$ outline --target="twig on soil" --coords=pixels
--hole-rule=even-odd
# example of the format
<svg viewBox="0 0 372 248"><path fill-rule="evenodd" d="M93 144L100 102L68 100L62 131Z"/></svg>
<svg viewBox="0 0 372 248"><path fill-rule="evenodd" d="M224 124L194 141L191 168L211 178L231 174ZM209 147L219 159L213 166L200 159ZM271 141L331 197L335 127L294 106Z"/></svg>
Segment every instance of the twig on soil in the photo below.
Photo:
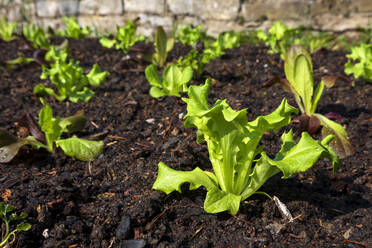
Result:
<svg viewBox="0 0 372 248"><path fill-rule="evenodd" d="M194 239L198 234L204 227L205 226L202 226L198 229L197 229L191 238L192 239Z"/></svg>
<svg viewBox="0 0 372 248"><path fill-rule="evenodd" d="M90 122L97 130L99 127L95 122L91 121Z"/></svg>
<svg viewBox="0 0 372 248"><path fill-rule="evenodd" d="M110 242L110 243L108 247L109 248L111 248L115 240L115 236Z"/></svg>
<svg viewBox="0 0 372 248"><path fill-rule="evenodd" d="M369 245L369 244L357 241L351 240L345 239L347 240L342 241L341 243L343 244L350 243L359 245L365 247L372 247L370 246Z"/></svg>
<svg viewBox="0 0 372 248"><path fill-rule="evenodd" d="M126 138L121 136L113 135L108 135L107 137L111 139L124 140L126 140Z"/></svg>
<svg viewBox="0 0 372 248"><path fill-rule="evenodd" d="M114 142L110 142L106 144L106 146L110 146L115 144L119 142L117 141L112 141Z"/></svg>
<svg viewBox="0 0 372 248"><path fill-rule="evenodd" d="M92 140L100 140L104 138L108 133L108 130L107 130L94 134L84 137L85 139Z"/></svg>

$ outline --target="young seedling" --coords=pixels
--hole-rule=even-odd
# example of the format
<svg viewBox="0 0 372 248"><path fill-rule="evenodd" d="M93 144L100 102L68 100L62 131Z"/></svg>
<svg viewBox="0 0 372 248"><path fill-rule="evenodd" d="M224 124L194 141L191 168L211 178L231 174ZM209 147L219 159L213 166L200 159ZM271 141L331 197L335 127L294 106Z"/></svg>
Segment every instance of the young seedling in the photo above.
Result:
<svg viewBox="0 0 372 248"><path fill-rule="evenodd" d="M28 223L24 222L19 223L14 230L11 230L11 228L10 224L13 222L23 220L27 218L27 214L22 212L19 216L15 213L11 213L15 211L16 207L11 205L6 204L2 202L0 202L0 217L3 222L4 222L5 226L5 232L2 232L0 247L4 247L14 241L15 239L16 232L29 230L32 226ZM9 241L12 236L13 240L11 242Z"/></svg>
<svg viewBox="0 0 372 248"><path fill-rule="evenodd" d="M316 133L321 126L323 139L330 134L335 135L335 139L330 144L338 156L343 158L353 154L354 153L353 148L349 141L349 138L345 129L338 123L329 119L323 115L316 112L316 108L324 89L325 82L322 80L314 91L313 72L313 67L311 57L307 51L301 46L293 44L286 54L284 65L285 73L287 80L282 80L280 81L283 87L290 90L293 94L297 104L299 107L301 112L300 121L300 131L307 131L311 133Z"/></svg>
<svg viewBox="0 0 372 248"><path fill-rule="evenodd" d="M177 33L176 38L178 41L185 45L193 46L193 47L199 42L203 42L207 37L207 36L206 32L202 30L204 28L200 25L196 26L198 27L193 28L188 24Z"/></svg>
<svg viewBox="0 0 372 248"><path fill-rule="evenodd" d="M43 49L49 49L51 45L50 45L47 34L45 32L41 27L37 27L33 24L29 24L24 26L23 27L23 35L27 41L31 42L32 47L36 49L40 48Z"/></svg>
<svg viewBox="0 0 372 248"><path fill-rule="evenodd" d="M131 21L127 21L126 25L121 27L117 27L116 34L114 37L114 39L110 39L106 37L102 37L100 40L101 45L108 48L111 48L115 46L115 49L120 50L121 50L125 53L128 53L130 49L136 42L143 41L146 39L143 35L137 36L136 31L137 27L135 23Z"/></svg>
<svg viewBox="0 0 372 248"><path fill-rule="evenodd" d="M23 64L27 64L35 61L35 59L33 58L26 57L20 56L15 59L9 60L8 60L5 62L8 69L12 69L14 66Z"/></svg>
<svg viewBox="0 0 372 248"><path fill-rule="evenodd" d="M192 67L186 67L183 69L179 68L178 66L173 64L166 67L163 72L163 76L160 77L156 66L152 64L147 67L145 71L146 78L150 83L152 87L151 87L149 92L152 97L157 98L164 96L175 96L180 97L179 91L187 92L187 85L192 78Z"/></svg>
<svg viewBox="0 0 372 248"><path fill-rule="evenodd" d="M213 42L209 42L207 41L203 43L203 48L201 52L193 48L189 53L184 59L180 59L177 61L177 65L182 68L189 66L192 68L197 77L200 77L206 65L208 65L211 60L218 58L224 54L224 50L234 48L240 46L241 42L242 35L241 33L228 32L219 35L217 39Z"/></svg>
<svg viewBox="0 0 372 248"><path fill-rule="evenodd" d="M69 18L64 16L63 21L65 24L66 25L64 30L61 35L61 36L70 37L76 39L83 39L90 35L92 32L89 27L82 28L76 21L75 18L71 17Z"/></svg>
<svg viewBox="0 0 372 248"><path fill-rule="evenodd" d="M43 148L52 153L55 153L56 148L61 148L65 154L83 161L93 161L103 150L104 145L102 141L94 141L82 139L73 136L69 138L60 138L63 133L70 134L82 130L85 124L86 120L84 113L77 113L76 115L65 118L58 117L56 118L53 117L52 108L41 97L41 101L44 106L40 111L38 125L30 115L26 115L24 119L25 125L29 131L30 135L25 138L19 138L0 130L0 162L5 163L10 162L16 155L21 147L26 145L30 145L35 149Z"/></svg>
<svg viewBox="0 0 372 248"><path fill-rule="evenodd" d="M351 47L351 53L345 56L350 59L345 65L345 74L349 75L353 74L355 78L364 78L368 80L370 82L372 82L372 44L367 44L363 43L359 46Z"/></svg>
<svg viewBox="0 0 372 248"><path fill-rule="evenodd" d="M168 52L172 50L174 46L174 39L175 38L171 37L168 38L163 28L161 26L157 28L157 29L154 40L155 53L152 56L152 63L160 67L163 67L166 62Z"/></svg>
<svg viewBox="0 0 372 248"><path fill-rule="evenodd" d="M0 19L0 38L3 40L7 42L14 40L17 37L12 35L15 31L15 28L16 30L18 24L15 22L8 22L5 17L4 17Z"/></svg>
<svg viewBox="0 0 372 248"><path fill-rule="evenodd" d="M263 30L258 30L256 34L258 39L264 42L269 48L268 52L271 54L275 53L279 53L282 60L284 60L286 53L292 44L299 44L305 47L312 53L322 48L330 48L335 45L335 37L330 34L323 32L316 32L311 29L301 28L294 29L286 26L280 21L272 25L267 35Z"/></svg>
<svg viewBox="0 0 372 248"><path fill-rule="evenodd" d="M293 28L287 27L280 21L272 25L272 26L269 30L269 34L266 34L263 30L259 30L257 31L257 35L258 39L262 41L267 45L271 48L267 51L272 54L275 53L280 53L281 60L282 59L284 59L285 55L286 52L291 45L294 41L295 35L295 31Z"/></svg>
<svg viewBox="0 0 372 248"><path fill-rule="evenodd" d="M48 61L55 61L50 66L42 65L42 70L41 79L45 79L49 78L51 82L57 88L58 94L51 88L46 87L41 83L35 86L34 90L34 94L45 96L53 96L59 101L63 101L67 98L72 102L82 101L86 102L90 100L94 93L88 86L98 87L105 82L109 72L102 72L97 64L94 64L92 69L88 74L84 74L83 68L79 66L79 61L75 61L71 58L68 63L66 62L68 56L67 49L56 50L53 47L45 56Z"/></svg>
<svg viewBox="0 0 372 248"><path fill-rule="evenodd" d="M210 108L207 98L210 86L209 80L203 85L189 87L188 94L189 98L182 98L187 104L187 114L185 118L185 127L197 127L197 143L206 142L208 147L209 156L214 172L204 171L197 167L191 171L177 171L168 167L162 161L158 165L158 176L154 184L153 189L162 191L168 194L174 191L181 192L181 184L190 183L190 191L202 186L206 188L207 194L204 203L204 210L209 213L216 213L228 210L234 215L239 211L240 203L253 194L258 193L259 188L271 177L281 172L283 173L282 178L288 178L297 173L306 171L313 167L317 160L324 157L332 160L334 171L340 167L340 160L328 145L333 138L332 134L321 141L313 140L309 134L304 132L297 145L293 137L292 131L285 133L281 136L282 146L280 150L273 159L268 157L261 147L257 147L263 134L271 130L277 131L291 122L291 114L299 111L295 108L289 105L285 98L275 111L265 116L259 116L255 121L247 122L246 109L235 111L223 100L219 100Z"/></svg>

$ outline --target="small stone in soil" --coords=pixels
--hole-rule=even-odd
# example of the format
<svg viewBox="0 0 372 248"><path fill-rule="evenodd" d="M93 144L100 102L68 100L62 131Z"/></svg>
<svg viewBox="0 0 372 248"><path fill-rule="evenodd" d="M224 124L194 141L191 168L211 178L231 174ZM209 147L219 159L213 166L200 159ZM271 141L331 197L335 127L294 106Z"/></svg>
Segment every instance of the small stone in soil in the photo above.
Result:
<svg viewBox="0 0 372 248"><path fill-rule="evenodd" d="M128 235L128 233L130 229L130 217L127 215L126 215L122 217L121 221L118 226L116 230L116 237L120 240L121 240L125 239Z"/></svg>
<svg viewBox="0 0 372 248"><path fill-rule="evenodd" d="M145 247L146 243L144 239L139 239L137 240L125 240L121 242L120 247L121 248L141 248Z"/></svg>

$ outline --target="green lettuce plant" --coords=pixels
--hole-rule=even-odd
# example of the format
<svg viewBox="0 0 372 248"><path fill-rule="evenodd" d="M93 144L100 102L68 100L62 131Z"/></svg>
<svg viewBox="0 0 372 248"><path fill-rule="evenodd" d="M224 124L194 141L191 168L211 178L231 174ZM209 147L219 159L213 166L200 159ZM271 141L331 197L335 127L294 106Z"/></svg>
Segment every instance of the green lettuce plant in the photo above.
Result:
<svg viewBox="0 0 372 248"><path fill-rule="evenodd" d="M40 27L37 27L33 24L23 25L23 35L27 41L31 42L32 47L36 49L40 48L49 50L50 46L51 46L49 42L48 36L44 30Z"/></svg>
<svg viewBox="0 0 372 248"><path fill-rule="evenodd" d="M63 21L65 24L66 25L63 32L62 32L61 36L70 37L76 39L83 39L90 35L92 32L89 27L86 27L82 28L76 21L74 17L69 17L71 18L65 17L64 16Z"/></svg>
<svg viewBox="0 0 372 248"><path fill-rule="evenodd" d="M284 60L286 53L292 44L298 44L303 46L311 52L309 53L313 53L322 48L328 48L330 49L337 45L336 38L332 35L328 33L315 31L310 28L305 28L301 27L296 29L286 26L280 21L273 24L267 34L262 30L258 30L256 33L258 39L265 43L269 48L268 53L272 54L275 53L279 53L282 60Z"/></svg>
<svg viewBox="0 0 372 248"><path fill-rule="evenodd" d="M178 60L177 65L182 68L190 66L193 70L196 76L200 77L204 69L209 63L211 60L216 59L220 57L226 52L223 52L227 49L235 48L240 46L242 41L242 33L226 32L227 33L220 34L216 40L212 42L208 41L203 42L204 46L201 52L196 49L192 49L185 57Z"/></svg>
<svg viewBox="0 0 372 248"><path fill-rule="evenodd" d="M131 21L127 21L127 22L125 26L117 27L116 33L113 40L106 37L102 37L100 40L101 45L105 47L110 48L114 47L118 50L122 50L124 53L128 53L130 49L136 42L143 41L146 39L143 35L137 36L136 31L137 27L135 23Z"/></svg>
<svg viewBox="0 0 372 248"><path fill-rule="evenodd" d="M370 82L372 82L372 45L371 43L367 44L363 43L359 46L351 47L351 53L345 56L349 59L345 65L345 70L344 70L347 75L353 74L355 78L364 78L368 80Z"/></svg>
<svg viewBox="0 0 372 248"><path fill-rule="evenodd" d="M280 53L281 59L284 59L286 51L287 51L289 47L293 44L295 36L294 37L295 31L293 28L287 27L280 21L278 22L273 24L271 28L269 30L267 35L263 30L259 30L257 31L257 35L258 39L262 41L267 45L269 46L269 48L268 52L272 54L275 53Z"/></svg>
<svg viewBox="0 0 372 248"><path fill-rule="evenodd" d="M25 138L18 138L4 131L0 130L0 162L3 163L10 162L16 155L21 147L26 145L30 145L35 149L43 148L50 152L55 153L56 148L61 148L65 154L83 161L93 161L103 150L104 145L102 141L93 141L79 138L75 136L64 138L61 137L63 133L70 134L82 130L85 124L86 120L84 113L77 113L76 115L65 118L57 117L54 119L52 109L41 97L41 101L44 106L40 111L38 125L30 115L26 115L24 122L31 135L30 135Z"/></svg>
<svg viewBox="0 0 372 248"><path fill-rule="evenodd" d="M207 37L207 35L203 28L201 25L196 26L198 27L192 28L189 24L178 31L176 37L177 41L178 41L185 45L194 46L199 42L203 42Z"/></svg>
<svg viewBox="0 0 372 248"><path fill-rule="evenodd" d="M353 154L354 152L353 148L349 141L349 138L345 129L338 123L329 119L323 115L316 112L316 108L324 89L325 82L322 80L314 91L313 73L313 67L311 57L307 51L301 45L293 45L286 54L284 65L286 80L281 80L282 86L292 92L302 114L300 117L300 131L305 130L314 133L322 126L322 135L325 139L330 133L336 137L330 144L338 156L343 158Z"/></svg>
<svg viewBox="0 0 372 248"><path fill-rule="evenodd" d="M5 62L8 69L12 69L14 66L23 64L27 64L36 61L34 60L36 59L27 57L19 56L18 57L14 59L8 60Z"/></svg>
<svg viewBox="0 0 372 248"><path fill-rule="evenodd" d="M68 53L66 49L57 50L52 48L45 56L48 61L55 61L50 66L42 65L42 70L41 79L45 79L49 78L52 84L56 87L58 94L51 88L46 87L41 83L34 87L34 94L45 96L53 96L59 101L63 101L68 98L72 102L82 101L86 102L90 100L94 93L88 86L98 87L105 82L109 72L101 72L98 64L94 64L93 67L88 74L85 74L83 68L79 66L79 61L75 61L71 58L67 64Z"/></svg>
<svg viewBox="0 0 372 248"><path fill-rule="evenodd" d="M0 202L0 217L3 222L4 222L5 226L5 231L6 232L2 233L0 244L0 247L6 247L10 244L9 240L12 236L14 242L16 232L29 230L32 226L28 223L24 222L19 223L14 230L11 230L11 228L10 224L13 222L19 221L23 220L27 218L27 214L26 213L22 213L18 215L14 212L16 209L16 207L11 205Z"/></svg>
<svg viewBox="0 0 372 248"><path fill-rule="evenodd" d="M168 167L162 161L158 165L158 176L154 184L153 189L162 191L168 194L174 191L181 192L181 184L190 183L190 191L203 186L208 191L204 203L204 210L209 213L216 213L228 210L234 215L239 211L240 203L255 193L259 193L259 188L271 177L281 172L283 173L282 178L288 178L297 173L307 171L315 164L318 159L326 157L332 160L334 171L340 167L340 160L328 145L333 138L332 134L321 141L313 140L309 134L304 132L297 145L293 137L292 131L285 133L281 136L282 146L274 158L270 158L261 147L257 147L263 134L271 130L277 131L291 122L291 113L297 113L297 109L289 105L285 99L275 111L265 116L259 116L255 121L247 122L246 109L235 111L223 100L219 100L210 108L207 98L210 86L209 80L202 86L190 86L188 92L189 98L182 98L187 104L187 114L185 118L185 127L197 127L197 143L206 142L208 147L209 156L214 172L202 170L198 167L191 171L177 171Z"/></svg>
<svg viewBox="0 0 372 248"><path fill-rule="evenodd" d="M4 17L0 19L0 38L5 41L8 42L13 40L17 37L12 35L14 33L16 29L18 24L15 22L8 22L6 18Z"/></svg>
<svg viewBox="0 0 372 248"><path fill-rule="evenodd" d="M147 79L151 85L150 92L149 92L152 97L156 98L164 96L180 96L179 91L187 92L188 87L187 85L192 77L192 67L186 67L182 69L176 65L173 64L169 65L164 69L162 78L160 77L156 66L152 64L146 68L145 73Z"/></svg>

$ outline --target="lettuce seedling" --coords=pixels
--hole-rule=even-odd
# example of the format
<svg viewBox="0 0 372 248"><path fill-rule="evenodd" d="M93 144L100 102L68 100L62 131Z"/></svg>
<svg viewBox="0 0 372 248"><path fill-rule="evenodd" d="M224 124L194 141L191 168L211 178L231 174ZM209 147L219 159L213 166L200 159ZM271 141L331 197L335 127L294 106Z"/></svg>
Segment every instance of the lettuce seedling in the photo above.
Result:
<svg viewBox="0 0 372 248"><path fill-rule="evenodd" d="M313 72L313 67L311 57L307 51L301 45L293 45L286 54L284 65L285 73L287 80L281 80L282 86L290 90L293 94L302 114L300 117L300 131L306 130L314 134L322 125L322 134L323 138L330 134L334 135L335 139L329 144L335 151L337 155L343 158L354 153L353 148L349 141L349 138L345 129L339 124L316 112L316 108L324 89L325 82L322 80L314 91Z"/></svg>
<svg viewBox="0 0 372 248"><path fill-rule="evenodd" d="M204 48L201 52L193 48L185 58L177 60L177 65L183 68L190 66L193 70L197 77L200 77L206 65L208 65L211 60L218 58L224 54L224 50L234 48L240 46L242 39L242 33L226 32L227 33L220 34L216 40L212 42L207 41L203 43Z"/></svg>
<svg viewBox="0 0 372 248"><path fill-rule="evenodd" d="M23 64L27 64L35 61L35 59L33 58L26 57L20 56L14 59L8 60L5 62L8 69L12 69L14 66Z"/></svg>
<svg viewBox="0 0 372 248"><path fill-rule="evenodd" d="M190 191L204 186L207 191L204 208L207 213L216 213L228 210L233 214L237 213L242 202L253 194L258 193L259 188L271 177L281 172L283 173L282 178L288 178L297 173L307 171L315 164L318 159L325 157L332 160L334 171L340 167L340 161L328 145L334 136L328 136L322 141L313 140L309 134L304 132L297 145L293 137L292 131L285 133L281 136L282 146L280 150L272 160L265 152L262 152L262 147L257 148L261 138L265 132L272 130L276 132L291 122L291 114L299 111L287 103L285 98L278 108L270 114L265 116L259 116L256 120L248 122L245 109L236 112L227 104L226 100L219 100L210 108L207 98L210 86L209 80L203 85L189 87L188 94L189 98L182 98L187 104L187 114L185 118L185 127L197 127L197 143L206 142L208 147L209 156L214 172L204 171L197 167L191 171L177 171L168 167L162 161L158 165L158 176L154 184L153 189L162 191L168 194L174 191L181 192L181 184L190 183Z"/></svg>
<svg viewBox="0 0 372 248"><path fill-rule="evenodd" d="M5 41L8 42L13 40L17 37L12 35L14 33L16 29L18 24L15 22L8 22L6 18L4 17L0 19L0 38Z"/></svg>
<svg viewBox="0 0 372 248"><path fill-rule="evenodd" d="M286 53L292 44L299 44L305 47L312 53L324 47L331 48L335 43L335 38L333 35L323 32L316 32L311 29L305 28L298 28L296 29L286 26L281 22L274 23L269 30L268 34L261 30L258 30L256 34L258 39L264 42L269 48L268 53L272 54L275 53L279 53L282 60L284 60Z"/></svg>
<svg viewBox="0 0 372 248"><path fill-rule="evenodd" d="M353 74L355 78L364 78L368 80L370 82L372 82L372 44L365 44L363 43L359 45L361 46L356 46L351 48L351 53L345 56L350 59L345 65L345 70L344 70L347 75Z"/></svg>
<svg viewBox="0 0 372 248"><path fill-rule="evenodd" d="M33 24L30 24L23 26L23 35L27 41L31 42L32 47L36 49L40 48L43 49L49 49L51 45L50 45L47 34L45 32L41 27L37 27Z"/></svg>
<svg viewBox="0 0 372 248"><path fill-rule="evenodd" d="M168 38L163 28L161 26L157 28L157 29L154 40L155 53L153 54L152 55L152 63L160 67L163 67L165 63L167 58L168 52L172 50L174 46L174 39L175 38L171 37Z"/></svg>
<svg viewBox="0 0 372 248"><path fill-rule="evenodd" d="M188 24L179 31L176 36L176 39L180 42L185 45L193 46L194 47L198 42L202 42L207 38L207 34L206 33L201 25L196 26L198 27L193 28Z"/></svg>
<svg viewBox="0 0 372 248"><path fill-rule="evenodd" d="M164 69L162 78L160 77L156 66L152 64L146 68L145 73L147 79L151 85L150 92L149 92L152 97L157 98L164 96L175 96L180 97L179 91L187 92L187 85L192 78L193 71L191 67L186 67L182 69L176 65L173 64L169 65Z"/></svg>
<svg viewBox="0 0 372 248"><path fill-rule="evenodd" d="M90 100L94 93L88 86L98 87L105 82L109 72L102 72L97 64L94 64L92 70L87 74L85 74L82 67L80 67L79 62L72 59L71 58L67 64L67 58L68 54L66 49L57 50L52 48L46 55L46 59L49 61L54 61L54 63L49 66L42 65L42 70L41 79L45 79L49 78L52 84L56 86L58 94L51 88L46 87L41 83L34 87L34 94L45 96L53 96L59 101L63 101L67 98L72 102L84 101L86 102Z"/></svg>
<svg viewBox="0 0 372 248"><path fill-rule="evenodd" d="M11 226L9 225L13 222L23 220L27 218L27 214L26 213L22 213L18 215L14 212L16 209L16 207L11 205L6 204L2 202L0 202L0 217L3 222L4 222L5 226L5 231L6 232L2 233L0 244L0 247L4 247L9 244L9 240L11 236L12 237L14 242L16 232L29 230L32 226L28 223L24 222L19 223L14 230L11 231Z"/></svg>
<svg viewBox="0 0 372 248"><path fill-rule="evenodd" d="M69 37L76 39L83 39L90 35L92 31L91 31L89 27L85 27L83 28L76 22L75 18L71 17L69 18L64 16L63 21L65 24L66 25L64 31L62 32L62 36Z"/></svg>
<svg viewBox="0 0 372 248"><path fill-rule="evenodd" d="M136 22L128 21L127 22L125 26L117 27L116 33L113 40L106 37L103 37L99 40L102 46L109 48L111 48L115 46L115 49L120 50L122 50L124 53L128 53L130 49L136 42L143 41L146 39L143 35L137 36L136 31L137 27L135 23Z"/></svg>
<svg viewBox="0 0 372 248"><path fill-rule="evenodd" d="M104 145L102 141L92 141L78 138L75 136L68 138L60 138L63 133L69 134L79 131L84 127L86 120L84 113L78 113L73 116L65 118L58 117L56 118L53 117L52 108L42 98L41 101L44 106L40 111L38 125L30 115L25 115L25 120L27 128L31 134L25 138L19 138L0 130L0 162L4 163L9 162L15 157L21 147L25 145L30 145L36 149L43 148L50 152L55 153L55 148L61 148L65 154L83 161L93 161L103 150Z"/></svg>
<svg viewBox="0 0 372 248"><path fill-rule="evenodd" d="M294 41L296 31L293 28L287 27L280 21L278 22L273 24L271 28L269 30L269 34L266 34L264 31L260 30L257 31L257 35L258 39L262 41L267 45L269 46L269 48L268 52L272 54L275 53L280 53L281 60L282 59L284 59L285 55L286 52L291 45Z"/></svg>

